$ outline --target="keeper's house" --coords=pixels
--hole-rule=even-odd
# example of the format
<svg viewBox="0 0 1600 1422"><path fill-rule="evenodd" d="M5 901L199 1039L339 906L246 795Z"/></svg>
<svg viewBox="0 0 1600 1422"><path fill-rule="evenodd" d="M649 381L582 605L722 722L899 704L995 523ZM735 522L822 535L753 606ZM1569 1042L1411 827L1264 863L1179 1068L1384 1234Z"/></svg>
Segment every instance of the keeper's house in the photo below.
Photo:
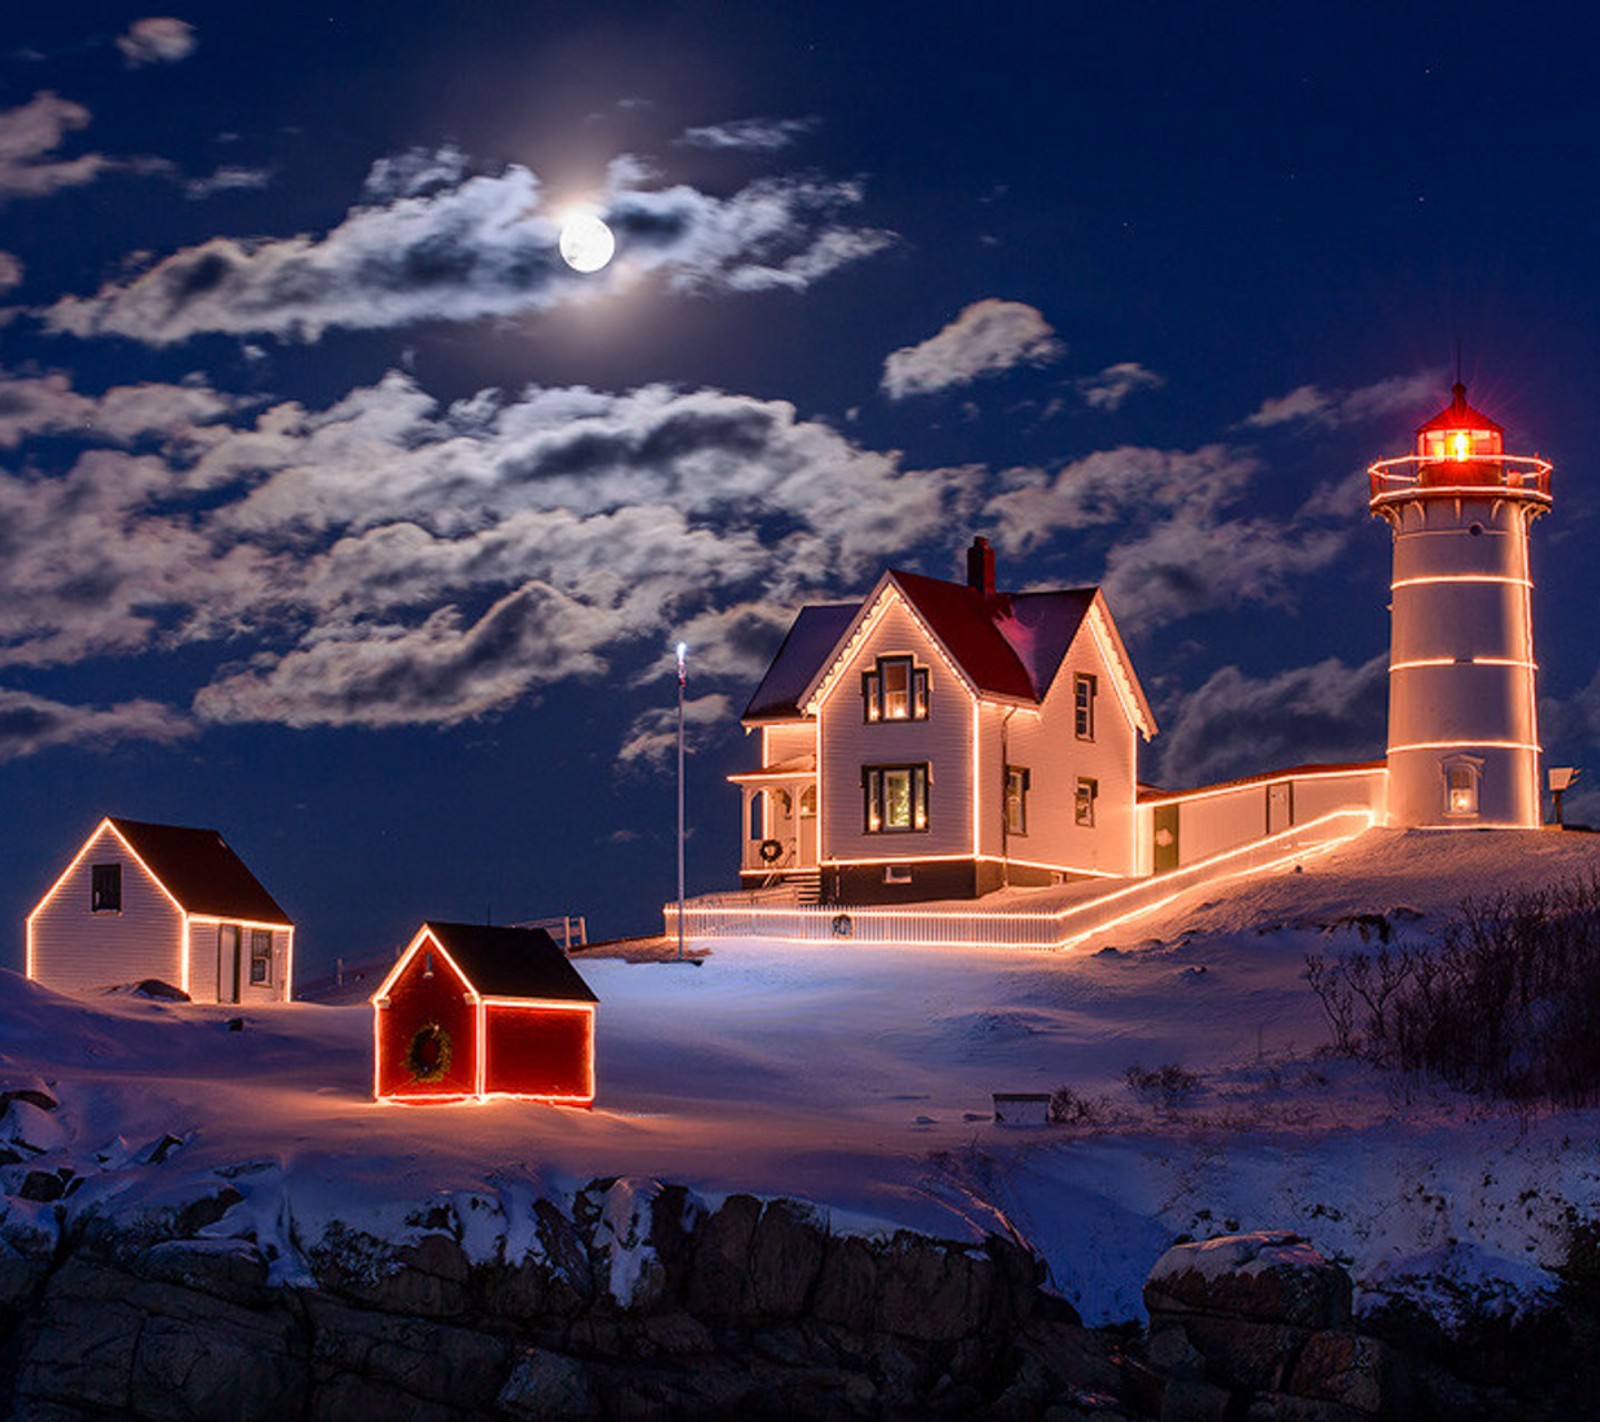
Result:
<svg viewBox="0 0 1600 1422"><path fill-rule="evenodd" d="M994 551L979 537L968 552L965 585L889 569L862 603L803 607L745 713L742 723L761 737L761 767L729 777L743 793L742 881L748 888L785 880L828 902L867 903L978 896L999 887L1138 873L1142 856L1136 810L1138 737L1154 735L1155 721L1102 594L1096 587L1015 594L996 591Z"/></svg>
<svg viewBox="0 0 1600 1422"><path fill-rule="evenodd" d="M595 1095L595 996L547 932L537 929L429 922L423 924L372 997L374 1012L374 1095L377 1100L422 1103L519 1097L566 1105L591 1106Z"/></svg>
<svg viewBox="0 0 1600 1422"><path fill-rule="evenodd" d="M216 830L107 818L100 823L26 919L26 975L31 979L63 993L84 994L154 978L184 990L197 1002L259 1003L288 1001L292 994L294 923Z"/></svg>

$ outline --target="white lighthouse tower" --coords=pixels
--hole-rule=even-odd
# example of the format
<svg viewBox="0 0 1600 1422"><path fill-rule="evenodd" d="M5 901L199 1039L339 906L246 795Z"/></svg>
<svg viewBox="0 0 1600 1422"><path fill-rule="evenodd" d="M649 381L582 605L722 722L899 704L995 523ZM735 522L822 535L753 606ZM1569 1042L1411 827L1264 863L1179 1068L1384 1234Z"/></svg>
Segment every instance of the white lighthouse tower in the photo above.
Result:
<svg viewBox="0 0 1600 1422"><path fill-rule="evenodd" d="M1550 464L1541 458L1505 454L1502 427L1467 404L1465 385L1456 382L1451 405L1419 428L1415 454L1375 462L1370 468L1370 510L1389 524L1394 537L1388 743L1388 823L1425 827L1538 827L1541 805L1528 543L1530 523L1551 507Z"/></svg>

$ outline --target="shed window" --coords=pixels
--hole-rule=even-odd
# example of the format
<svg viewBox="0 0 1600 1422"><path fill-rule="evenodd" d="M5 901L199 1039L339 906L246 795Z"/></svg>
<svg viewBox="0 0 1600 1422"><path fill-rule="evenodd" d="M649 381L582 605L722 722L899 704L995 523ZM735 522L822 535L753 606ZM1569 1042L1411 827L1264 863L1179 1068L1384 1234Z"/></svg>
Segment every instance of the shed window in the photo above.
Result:
<svg viewBox="0 0 1600 1422"><path fill-rule="evenodd" d="M874 670L862 674L864 718L867 722L918 720L927 719L929 712L929 674L927 669L916 667L910 655L878 657Z"/></svg>
<svg viewBox="0 0 1600 1422"><path fill-rule="evenodd" d="M869 766L863 768L864 814L865 832L870 834L920 832L928 829L928 796L929 770L926 764L903 766Z"/></svg>
<svg viewBox="0 0 1600 1422"><path fill-rule="evenodd" d="M1075 804L1075 821L1077 825L1092 827L1095 823L1095 807L1098 794L1098 783L1096 779L1081 777L1076 781Z"/></svg>
<svg viewBox="0 0 1600 1422"><path fill-rule="evenodd" d="M91 911L95 913L117 913L121 911L122 867L120 863L93 865L91 869Z"/></svg>
<svg viewBox="0 0 1600 1422"><path fill-rule="evenodd" d="M271 983L272 953L272 935L269 930L253 929L251 933L250 948L250 969L249 980L252 985L266 985Z"/></svg>

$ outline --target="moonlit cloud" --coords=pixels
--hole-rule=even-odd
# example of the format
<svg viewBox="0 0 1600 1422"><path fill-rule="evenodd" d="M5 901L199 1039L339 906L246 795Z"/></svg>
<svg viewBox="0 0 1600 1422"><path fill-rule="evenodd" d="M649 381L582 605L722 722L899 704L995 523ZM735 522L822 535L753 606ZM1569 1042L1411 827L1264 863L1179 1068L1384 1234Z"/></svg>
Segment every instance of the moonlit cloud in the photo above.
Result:
<svg viewBox="0 0 1600 1422"><path fill-rule="evenodd" d="M117 38L116 45L130 68L156 63L177 63L192 54L197 45L193 25L180 19L169 17L151 17L135 21L124 34Z"/></svg>
<svg viewBox="0 0 1600 1422"><path fill-rule="evenodd" d="M1159 759L1158 782L1169 788L1184 788L1301 764L1364 762L1384 757L1387 710L1387 652L1353 668L1333 659L1256 679L1231 666L1223 667L1163 716L1163 734L1155 744Z"/></svg>
<svg viewBox="0 0 1600 1422"><path fill-rule="evenodd" d="M66 187L88 183L112 165L109 159L95 152L70 159L51 159L66 134L87 126L91 115L85 107L42 90L23 106L0 112L0 202L13 197L42 197Z"/></svg>
<svg viewBox="0 0 1600 1422"><path fill-rule="evenodd" d="M648 708L634 719L617 754L618 764L627 769L660 769L666 767L676 755L677 739L677 708ZM684 706L685 748L689 753L698 748L708 732L714 732L732 721L736 713L728 697L719 692L686 699Z"/></svg>
<svg viewBox="0 0 1600 1422"><path fill-rule="evenodd" d="M197 385L126 387L95 398L76 392L62 375L0 380L0 402L13 444L41 434L91 445L58 474L0 473L0 665L46 667L188 647L213 649L213 672L191 691L200 721L350 726L451 725L493 713L555 681L611 676L638 682L660 674L653 651L683 635L693 644L696 681L732 680L747 691L798 602L861 587L885 557L941 536L969 503L972 470L903 470L895 457L862 449L782 402L657 386L615 395L576 387L485 393L442 407L406 377L395 373L320 410L289 403L250 409Z"/></svg>
<svg viewBox="0 0 1600 1422"><path fill-rule="evenodd" d="M780 119L755 117L708 126L688 128L675 142L680 145L711 150L730 150L760 152L774 152L788 147L819 126L820 120L815 117Z"/></svg>
<svg viewBox="0 0 1600 1422"><path fill-rule="evenodd" d="M20 260L11 253L0 250L0 293L8 291L21 284L24 274L24 267Z"/></svg>
<svg viewBox="0 0 1600 1422"><path fill-rule="evenodd" d="M1353 424L1397 412L1414 412L1440 402L1445 386L1443 374L1435 369L1406 376L1396 376L1350 391L1326 391L1315 385L1303 385L1281 397L1269 399L1241 423L1247 428L1268 428L1303 421L1330 428Z"/></svg>
<svg viewBox="0 0 1600 1422"><path fill-rule="evenodd" d="M988 298L969 305L941 331L918 345L893 351L885 362L881 388L895 400L914 394L930 394L968 384L984 376L996 375L1022 364L1042 365L1059 358L1065 350L1040 312L1025 303Z"/></svg>
<svg viewBox="0 0 1600 1422"><path fill-rule="evenodd" d="M1114 412L1133 394L1140 391L1160 389L1166 385L1165 378L1136 362L1121 362L1106 367L1095 376L1079 379L1077 388L1083 399L1091 408Z"/></svg>
<svg viewBox="0 0 1600 1422"><path fill-rule="evenodd" d="M1007 489L988 500L983 512L993 523L995 544L1005 552L1024 554L1049 544L1058 534L1101 528L1118 531L1105 556L1101 583L1119 621L1131 628L1156 625L1217 607L1291 601L1296 579L1330 565L1348 539L1346 528L1317 526L1304 511L1288 524L1240 512L1245 492L1260 468L1253 455L1216 443L1190 452L1130 447L1097 452L1063 467L1053 476L1040 469L1015 469L1004 476Z"/></svg>
<svg viewBox="0 0 1600 1422"><path fill-rule="evenodd" d="M557 254L558 223L533 172L513 164L497 175L469 175L455 149L383 160L373 168L363 201L325 235L247 239L220 237L180 250L129 280L108 282L94 297L64 297L43 313L49 329L84 336L119 334L153 345L167 345L207 331L314 341L328 328L379 329L430 320L464 321L538 311L602 297L649 273L659 273L671 291L706 293L805 288L846 264L870 256L892 241L891 233L847 225L843 217L863 199L859 183L763 178L722 199L685 186L642 189L639 165L622 159L612 165L608 190L595 206L619 241L618 259L600 275L578 275Z"/></svg>
<svg viewBox="0 0 1600 1422"><path fill-rule="evenodd" d="M0 763L20 759L53 747L69 745L104 751L131 741L171 743L191 737L197 729L190 718L161 704L145 700L133 700L102 708L69 705L10 689L0 688Z"/></svg>
<svg viewBox="0 0 1600 1422"><path fill-rule="evenodd" d="M267 170L234 165L222 165L207 177L187 180L183 186L185 196L192 200L203 200L220 192L263 189L271 183L272 174Z"/></svg>

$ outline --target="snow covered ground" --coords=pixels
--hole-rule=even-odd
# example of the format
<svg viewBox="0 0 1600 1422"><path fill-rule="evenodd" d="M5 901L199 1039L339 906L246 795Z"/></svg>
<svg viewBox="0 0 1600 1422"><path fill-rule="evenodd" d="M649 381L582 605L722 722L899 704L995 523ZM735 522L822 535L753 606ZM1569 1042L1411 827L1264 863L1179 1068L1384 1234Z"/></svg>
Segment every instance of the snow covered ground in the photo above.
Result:
<svg viewBox="0 0 1600 1422"><path fill-rule="evenodd" d="M1401 910L1402 931L1420 939L1467 894L1600 868L1600 836L1504 832L1433 836L1376 831L1304 868L1199 893L1072 955L718 941L700 964L584 959L579 966L599 996L599 1105L590 1113L506 1101L464 1108L406 1108L372 1103L370 1010L310 1003L240 1012L114 996L78 1003L0 973L0 1089L47 1081L62 1107L51 1114L14 1101L0 1131L33 1147L0 1172L11 1227L54 1228L54 1207L13 1198L28 1170L68 1168L83 1179L63 1203L70 1216L97 1209L126 1221L230 1184L242 1197L210 1232L253 1235L276 1255L279 1278L298 1277L300 1252L334 1221L401 1238L428 1205L451 1202L476 1255L529 1248L531 1200L565 1197L595 1175L680 1181L713 1201L734 1190L802 1197L827 1207L837 1228L911 1227L956 1238L1010 1224L1047 1257L1055 1284L1094 1323L1139 1316L1143 1276L1176 1235L1291 1226L1350 1264L1369 1303L1388 1289L1427 1295L1442 1309L1478 1294L1515 1303L1543 1285L1565 1250L1567 1209L1600 1215L1600 1113L1518 1114L1319 1054L1328 1034L1303 977L1304 955L1358 946L1351 915ZM992 1122L992 1092L1049 1091L1064 1084L1088 1101L1089 1120L1069 1127L1008 1128ZM1129 1089L1126 1068L1168 1064L1196 1075L1197 1088L1173 1095Z"/></svg>

